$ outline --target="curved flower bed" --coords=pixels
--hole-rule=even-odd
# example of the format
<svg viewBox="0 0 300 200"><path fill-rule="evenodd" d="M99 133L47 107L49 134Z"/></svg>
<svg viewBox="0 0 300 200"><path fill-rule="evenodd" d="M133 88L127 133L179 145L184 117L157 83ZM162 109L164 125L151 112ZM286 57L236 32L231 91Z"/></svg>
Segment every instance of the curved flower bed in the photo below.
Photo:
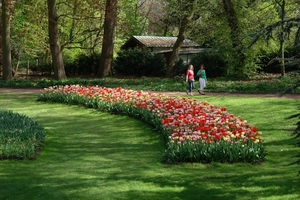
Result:
<svg viewBox="0 0 300 200"><path fill-rule="evenodd" d="M162 135L164 139L166 147L164 155L164 161L169 163L186 162L200 162L204 163L213 162L248 162L252 163L261 161L265 158L266 154L262 143L261 134L255 126L251 126L244 120L240 117L236 117L232 114L228 113L225 108L213 106L206 102L198 102L188 98L172 97L161 94L140 91L136 91L119 88L103 88L95 86L84 87L77 85L58 86L47 88L39 95L38 100L45 101L49 101L80 105L105 111L117 113L123 113L128 115L137 117L155 127Z"/></svg>

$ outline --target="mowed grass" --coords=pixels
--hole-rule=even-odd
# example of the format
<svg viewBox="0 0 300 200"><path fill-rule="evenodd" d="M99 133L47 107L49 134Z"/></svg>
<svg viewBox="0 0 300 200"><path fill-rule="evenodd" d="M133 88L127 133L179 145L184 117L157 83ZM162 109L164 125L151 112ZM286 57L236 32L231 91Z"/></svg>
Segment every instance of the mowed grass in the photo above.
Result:
<svg viewBox="0 0 300 200"><path fill-rule="evenodd" d="M202 164L188 163L177 165L166 165L161 163L161 157L164 147L159 135L144 123L126 116L114 115L76 106L36 102L37 94L31 93L0 93L0 107L29 116L44 126L46 131L47 137L45 145L40 155L33 161L0 160L0 199L44 199L59 200L78 199L82 200L99 199L107 200L132 199L144 200L189 199L223 199L227 200L260 199L300 199L300 179L298 175L299 165L289 165L296 160L295 156L299 154L299 147L294 146L295 141L291 135L297 119L285 119L298 112L299 101L293 100L270 98L266 99L210 96L194 96L195 99L207 101L214 105L227 107L228 111L247 120L251 125L255 125L263 132L264 142L268 155L265 162L258 165L244 164L226 164L214 163L206 165Z"/></svg>

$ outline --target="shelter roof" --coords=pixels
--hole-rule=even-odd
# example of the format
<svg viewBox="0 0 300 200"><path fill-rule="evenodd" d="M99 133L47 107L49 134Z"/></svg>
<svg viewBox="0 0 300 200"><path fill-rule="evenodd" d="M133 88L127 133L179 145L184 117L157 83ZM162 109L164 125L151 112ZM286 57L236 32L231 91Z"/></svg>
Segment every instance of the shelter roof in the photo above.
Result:
<svg viewBox="0 0 300 200"><path fill-rule="evenodd" d="M165 47L173 47L177 39L177 37L173 37L155 36L134 36L128 40L124 45L125 46L129 45L130 47L130 43L135 42L136 42L145 46L149 48L158 47L164 48ZM183 43L181 46L181 48L193 47L194 48L199 48L200 46L199 44L188 39L184 39Z"/></svg>

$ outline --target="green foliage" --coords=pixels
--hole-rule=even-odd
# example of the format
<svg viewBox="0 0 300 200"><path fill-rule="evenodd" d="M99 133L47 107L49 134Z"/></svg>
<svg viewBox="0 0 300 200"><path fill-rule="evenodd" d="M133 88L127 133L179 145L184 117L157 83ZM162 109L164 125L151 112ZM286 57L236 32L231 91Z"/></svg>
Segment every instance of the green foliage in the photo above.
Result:
<svg viewBox="0 0 300 200"><path fill-rule="evenodd" d="M114 69L117 74L132 76L136 76L141 77L141 76L154 77L152 76L160 77L165 76L166 70L166 63L164 57L160 54L154 54L153 52L140 50L138 49L133 49L131 50L121 51L119 52L117 57L114 62Z"/></svg>
<svg viewBox="0 0 300 200"><path fill-rule="evenodd" d="M85 51L86 50L81 49L79 45L75 46L74 44L74 48L69 48L71 49L64 48L62 52L64 64L69 63L74 63L78 57L82 56L82 54L90 55Z"/></svg>
<svg viewBox="0 0 300 200"><path fill-rule="evenodd" d="M40 62L38 65L32 64L34 65L30 65L29 69L34 73L32 74L41 75L52 75L50 74L54 71L53 70L51 63L48 63L44 61Z"/></svg>
<svg viewBox="0 0 300 200"><path fill-rule="evenodd" d="M37 150L40 148L45 139L45 135L44 128L32 119L24 115L0 109L0 158L3 159L23 159L25 158L32 159L36 157Z"/></svg>
<svg viewBox="0 0 300 200"><path fill-rule="evenodd" d="M281 59L278 58L278 51L262 51L261 54L262 56L259 57L258 64L262 66L261 67L260 71L262 71L268 73L280 73L281 69L280 70L281 64ZM288 47L290 48L286 48L285 57L285 72L290 72L294 71L299 70L299 66L300 61L299 58L298 53L300 49L299 48L292 47Z"/></svg>
<svg viewBox="0 0 300 200"><path fill-rule="evenodd" d="M179 58L179 59L175 65L175 75L179 76L183 74L184 76L186 73L186 72L188 65L186 64L184 64L184 62L182 58Z"/></svg>
<svg viewBox="0 0 300 200"><path fill-rule="evenodd" d="M29 57L26 59L22 60L19 62L18 73L22 72L23 75L26 74L27 70L27 66L29 70L29 72L28 70L29 75L51 75L52 69L51 63L46 61L42 59L37 59ZM18 63L14 63L14 66L18 65L16 64ZM19 61L14 61L17 62Z"/></svg>
<svg viewBox="0 0 300 200"><path fill-rule="evenodd" d="M223 92L236 93L269 94L278 94L284 91L289 86L294 84L297 79L298 78L288 77L284 77L282 78L276 78L269 80L256 80L254 77L252 80L244 81L234 81L228 80L218 81L218 79L214 79L210 81L207 87L207 90L210 90L214 92ZM293 90L295 91L290 91L290 93L299 93L299 90Z"/></svg>
<svg viewBox="0 0 300 200"><path fill-rule="evenodd" d="M259 49L267 49L278 50L278 31L273 34L265 36L272 40L267 45L261 41L249 50L245 48L250 45L249 33L258 32L258 30L271 24L275 24L278 18L276 3L269 1L265 2L257 1L240 1L238 7L237 2L233 2L239 21L242 42L241 47L246 57L246 63L239 67L238 59L232 52L230 41L230 32L222 6L215 1L208 2L199 2L200 6L195 7L195 14L191 24L188 29L186 37L194 40L206 47L218 49L221 52L225 52L221 56L226 62L226 68L212 70L211 77L216 77L215 74L233 73L240 69L239 74L243 73L247 76L258 67L254 64L256 56L270 56L265 54L260 55ZM68 4L60 4L57 8L59 19L58 23L59 33L59 39L61 43L63 51L66 69L71 71L66 73L72 75L79 72L77 70L82 68L73 63L75 55L77 56L79 52L99 52L101 46L101 42L98 36L103 34L103 30L102 26L103 18L98 16L103 16L105 8L105 1L98 2L86 1L75 1ZM115 47L114 51L118 52L125 39L133 34L142 35L148 34L159 35L173 35L177 34L177 28L180 17L190 13L186 8L191 1L180 1L174 0L160 1L138 2L133 0L119 1L118 25L116 32ZM12 58L14 63L21 62L26 62L27 58L43 60L49 62L48 28L47 11L46 5L42 0L34 1L30 0L17 2L12 23ZM296 46L299 40L299 36L296 25L299 23L298 17L292 20L295 14L294 11L297 7L297 4L290 1L286 1L286 15L288 20L286 34L294 42L284 43L289 52L291 48ZM39 73L49 74L51 71L51 66L43 64L39 66L32 65L32 69ZM95 71L84 65L82 73L90 73ZM149 74L143 74L145 77ZM216 66L208 66L213 68Z"/></svg>
<svg viewBox="0 0 300 200"><path fill-rule="evenodd" d="M193 64L195 72L197 72L198 71L201 64L204 64L207 76L208 77L221 77L226 75L226 64L227 66L226 59L225 61L221 54L212 50L208 50L210 51L205 51L192 56L191 60L191 64Z"/></svg>
<svg viewBox="0 0 300 200"><path fill-rule="evenodd" d="M270 41L277 44L274 53L268 54L263 55L263 60L267 61L266 66L262 66L268 70L264 72L275 72L280 71L283 76L285 71L285 67L290 67L286 70L290 72L291 68L299 67L299 59L294 58L298 56L299 48L299 33L300 31L299 26L300 18L297 16L295 17L294 11L298 5L294 2L288 1L282 0L284 1L276 1L270 2L271 8L274 8L273 12L277 14L272 18L272 22L266 24L250 34L249 35L253 38L250 46L258 42L259 40L264 39L268 43Z"/></svg>
<svg viewBox="0 0 300 200"><path fill-rule="evenodd" d="M92 52L99 52L101 49L101 44L99 35L103 34L103 18L99 16L104 15L105 9L105 2L101 1L99 2L82 0L84 1L73 1L66 4L64 3L59 3L56 5L57 13L59 17L57 25L58 27L58 38L61 45L64 58L63 58L66 63L72 63L75 55L79 52L83 53ZM38 0L27 0L25 1L17 1L15 8L13 12L12 29L11 27L12 59L16 62L24 62L27 58L43 60L49 62L51 58L49 49L47 5L44 1Z"/></svg>
<svg viewBox="0 0 300 200"><path fill-rule="evenodd" d="M174 79L164 78L153 78L149 77L121 79L113 78L92 79L76 78L71 78L62 80L46 79L48 78L30 80L24 79L15 79L11 81L0 81L0 88L46 88L55 85L77 85L87 86L96 85L109 88L114 88L119 87L128 88L136 90L153 91L179 91L186 92L186 84L184 75L174 77ZM231 93L244 93L277 94L281 93L292 85L298 80L299 75L297 72L292 74L287 74L287 77L281 77L271 74L258 74L252 77L251 79L243 81L237 80L233 80L226 78L214 78L208 77L208 82L206 90L207 92L218 93L222 92ZM287 92L290 93L300 94L300 87Z"/></svg>
<svg viewBox="0 0 300 200"><path fill-rule="evenodd" d="M211 144L204 143L200 144L192 142L183 143L179 145L174 143L169 143L168 148L165 152L164 157L164 161L168 163L175 163L179 161L182 162L194 162L209 163L213 162L230 163L242 162L249 163L254 163L261 162L265 157L267 155L264 148L262 144L255 144L251 141L248 141L248 145L242 146L239 144L230 144L226 141L218 141L218 142Z"/></svg>
<svg viewBox="0 0 300 200"><path fill-rule="evenodd" d="M44 55L49 48L48 39L48 20L46 16L46 12L45 4L39 0L35 1L29 0L24 1L17 1L13 14L13 17L11 31L11 38L13 46L12 50L13 54L12 59L19 61L19 59L24 60L27 58L36 58L42 54Z"/></svg>
<svg viewBox="0 0 300 200"><path fill-rule="evenodd" d="M125 37L129 37L133 35L142 35L145 30L142 30L146 27L144 27L147 23L147 19L141 15L142 13L138 11L139 7L138 4L140 3L135 0L126 0L124 1L119 1L119 18L118 29L116 30L119 36Z"/></svg>
<svg viewBox="0 0 300 200"><path fill-rule="evenodd" d="M94 53L92 54L87 55L85 54L81 54L75 59L73 63L68 63L65 65L65 69L67 76L74 75L96 75L99 67L100 59L100 54Z"/></svg>

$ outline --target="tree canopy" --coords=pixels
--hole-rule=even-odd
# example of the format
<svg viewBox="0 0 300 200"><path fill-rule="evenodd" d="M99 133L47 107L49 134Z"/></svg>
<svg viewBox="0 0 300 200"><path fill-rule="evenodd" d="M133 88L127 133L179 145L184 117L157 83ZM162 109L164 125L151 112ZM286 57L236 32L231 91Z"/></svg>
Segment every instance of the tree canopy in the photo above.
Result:
<svg viewBox="0 0 300 200"><path fill-rule="evenodd" d="M299 65L299 54L292 50L299 48L300 37L299 14L300 0L243 0L239 1L225 0L200 1L189 8L185 4L193 1L179 0L121 0L115 8L117 13L113 46L114 57L124 42L133 35L178 36L196 41L204 47L217 50L227 64L228 75L240 75L247 76L259 68L258 58L272 56L270 59L278 60L277 64L283 67L286 62L292 63L288 58L293 58L293 65ZM16 70L29 61L32 65L37 60L44 63L53 64L53 54L51 57L48 23L49 17L47 3L41 0L31 0L11 1L1 0L1 6L1 40L0 57L4 75L10 74L8 57L11 57L11 69ZM105 16L106 0L76 0L72 1L62 0L56 0L56 12L57 38L60 43L60 48L63 62L72 62L81 54L101 53L103 49L105 33ZM7 54L6 44L7 34L10 34L11 55ZM3 26L9 18L9 32ZM183 21L189 19L183 33ZM5 14L7 6L10 8L9 15ZM10 6L9 2L15 2L14 6ZM173 49L174 56L177 48ZM176 45L180 48L180 42ZM11 79L10 76L3 79ZM172 70L168 70L171 75Z"/></svg>

